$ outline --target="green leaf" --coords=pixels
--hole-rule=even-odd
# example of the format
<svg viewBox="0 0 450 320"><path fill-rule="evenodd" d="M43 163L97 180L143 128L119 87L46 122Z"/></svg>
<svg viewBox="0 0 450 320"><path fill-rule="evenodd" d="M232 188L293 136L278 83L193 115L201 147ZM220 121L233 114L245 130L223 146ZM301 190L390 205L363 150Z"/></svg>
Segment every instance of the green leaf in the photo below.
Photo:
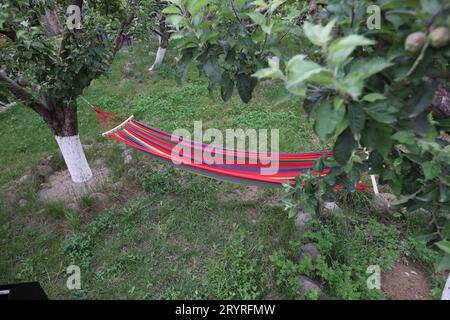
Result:
<svg viewBox="0 0 450 320"><path fill-rule="evenodd" d="M286 88L292 93L298 95L304 95L306 87L305 81L319 74L325 70L324 68L317 64L311 61L305 60L306 56L304 55L297 55L288 61L286 68L287 77L286 84Z"/></svg>
<svg viewBox="0 0 450 320"><path fill-rule="evenodd" d="M352 154L352 152L356 149L358 145L350 129L347 129L338 137L333 149L333 155L336 161L344 166L350 158Z"/></svg>
<svg viewBox="0 0 450 320"><path fill-rule="evenodd" d="M392 136L392 140L393 139L403 144L410 144L415 143L416 137L414 133L409 131L399 131Z"/></svg>
<svg viewBox="0 0 450 320"><path fill-rule="evenodd" d="M377 121L381 123L388 124L392 124L396 122L397 121L397 117L395 115L396 109L389 106L391 105L386 101L379 101L377 102L365 105L364 109L367 114Z"/></svg>
<svg viewBox="0 0 450 320"><path fill-rule="evenodd" d="M371 103L380 100L386 100L387 98L383 95L379 93L372 93L365 95L362 99L362 101L371 102Z"/></svg>
<svg viewBox="0 0 450 320"><path fill-rule="evenodd" d="M168 15L166 18L166 20L167 22L172 24L177 27L178 27L180 23L184 18L183 16L179 15Z"/></svg>
<svg viewBox="0 0 450 320"><path fill-rule="evenodd" d="M403 119L416 117L428 108L431 104L433 100L435 93L437 89L438 83L433 81L434 82L424 82L422 86L419 87L419 89L403 108L401 114L401 118Z"/></svg>
<svg viewBox="0 0 450 320"><path fill-rule="evenodd" d="M442 256L442 257L439 261L439 262L435 264L435 268L437 272L445 271L449 269L450 269L450 254L447 253Z"/></svg>
<svg viewBox="0 0 450 320"><path fill-rule="evenodd" d="M444 236L446 239L450 239L450 221L447 221L447 222L442 231L443 238Z"/></svg>
<svg viewBox="0 0 450 320"><path fill-rule="evenodd" d="M335 66L340 67L344 65L349 57L358 46L373 45L375 42L360 35L353 34L345 37L336 41L329 46L329 53L328 58L330 63L331 63Z"/></svg>
<svg viewBox="0 0 450 320"><path fill-rule="evenodd" d="M442 184L440 184L440 195L439 202L442 203L446 203L449 201L450 195L450 187L448 187ZM450 222L448 222L446 226L448 232L446 236L446 237L450 237Z"/></svg>
<svg viewBox="0 0 450 320"><path fill-rule="evenodd" d="M434 244L447 254L450 254L450 241L443 240L438 242L437 242Z"/></svg>
<svg viewBox="0 0 450 320"><path fill-rule="evenodd" d="M386 158L392 147L392 139L391 137L392 133L392 129L385 125L371 122L367 122L362 134L361 140L364 147L365 146L371 148L377 151L385 158Z"/></svg>
<svg viewBox="0 0 450 320"><path fill-rule="evenodd" d="M229 100L232 96L233 91L234 87L234 82L231 78L228 72L224 72L222 75L221 80L221 96L223 100L225 102Z"/></svg>
<svg viewBox="0 0 450 320"><path fill-rule="evenodd" d="M162 13L166 15L174 14L176 15L180 15L180 10L177 6L173 5L170 5L162 10Z"/></svg>
<svg viewBox="0 0 450 320"><path fill-rule="evenodd" d="M394 65L394 64L382 58L377 57L369 60L360 59L351 66L350 71L347 77L348 78L366 79L377 73L378 73Z"/></svg>
<svg viewBox="0 0 450 320"><path fill-rule="evenodd" d="M358 140L360 139L362 130L364 129L365 121L365 113L361 105L357 104L351 104L348 109L350 125L350 128L352 132L355 139Z"/></svg>
<svg viewBox="0 0 450 320"><path fill-rule="evenodd" d="M426 181L432 180L433 179L440 174L440 166L431 161L427 161L422 163L422 168L425 178Z"/></svg>
<svg viewBox="0 0 450 320"><path fill-rule="evenodd" d="M329 22L326 26L319 25L315 25L309 22L305 22L303 28L305 34L308 39L314 44L320 46L324 46L331 40L331 36L330 34L333 27L336 22L335 18L333 20Z"/></svg>
<svg viewBox="0 0 450 320"><path fill-rule="evenodd" d="M257 84L257 79L248 74L243 74L241 73L236 76L238 92L241 99L244 103L247 103L251 101L253 91Z"/></svg>
<svg viewBox="0 0 450 320"><path fill-rule="evenodd" d="M256 12L251 12L247 13L247 17L248 15L256 24L260 26L264 33L271 34L274 24L273 22L267 23L267 20L265 16L260 13L255 11Z"/></svg>
<svg viewBox="0 0 450 320"><path fill-rule="evenodd" d="M202 8L208 4L209 0L189 0L187 7L192 16L195 16Z"/></svg>
<svg viewBox="0 0 450 320"><path fill-rule="evenodd" d="M210 83L209 88L211 90L213 86L221 81L221 76L222 72L220 67L216 58L212 57L209 57L205 64L204 64L202 69L205 74L209 79Z"/></svg>
<svg viewBox="0 0 450 320"><path fill-rule="evenodd" d="M280 69L279 66L279 58L275 57L273 57L268 59L269 64L268 68L261 69L256 72L253 76L259 78L257 79L269 78L284 79L284 75Z"/></svg>
<svg viewBox="0 0 450 320"><path fill-rule="evenodd" d="M183 54L181 58L177 64L176 68L177 74L177 78L182 81L184 80L187 74L189 67L189 65L192 60L193 56L192 52L189 51L189 52Z"/></svg>
<svg viewBox="0 0 450 320"><path fill-rule="evenodd" d="M345 116L345 107L341 106L335 109L329 100L325 100L317 107L316 114L315 131L319 137L323 140L329 139L334 134L337 127L343 120Z"/></svg>
<svg viewBox="0 0 450 320"><path fill-rule="evenodd" d="M246 13L248 17L250 17L253 21L255 23L261 26L266 24L266 19L261 13L254 11L256 12L252 12Z"/></svg>

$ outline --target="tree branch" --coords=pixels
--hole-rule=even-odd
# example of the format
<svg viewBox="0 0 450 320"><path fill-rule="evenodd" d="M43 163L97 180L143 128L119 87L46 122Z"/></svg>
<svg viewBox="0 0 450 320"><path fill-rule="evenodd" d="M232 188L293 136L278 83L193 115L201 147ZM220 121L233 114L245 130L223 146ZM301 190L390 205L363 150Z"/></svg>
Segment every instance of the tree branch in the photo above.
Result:
<svg viewBox="0 0 450 320"><path fill-rule="evenodd" d="M449 4L445 4L447 5L444 5L434 13L430 19L428 20L427 25L426 23L427 28L431 28L434 22L439 15L446 11L450 9L450 5Z"/></svg>
<svg viewBox="0 0 450 320"><path fill-rule="evenodd" d="M243 24L243 23L238 13L234 3L234 0L230 0L230 4L235 16L237 19L239 23Z"/></svg>
<svg viewBox="0 0 450 320"><path fill-rule="evenodd" d="M4 35L10 39L14 42L18 41L17 40L17 36L15 31L13 30L0 30L0 34L3 34Z"/></svg>
<svg viewBox="0 0 450 320"><path fill-rule="evenodd" d="M29 107L45 119L50 117L49 112L44 105L44 104L38 101L26 90L15 81L8 77L5 70L0 70L0 84L2 84L20 101Z"/></svg>
<svg viewBox="0 0 450 320"><path fill-rule="evenodd" d="M115 55L121 48L123 44L123 34L128 26L130 25L134 18L136 13L137 5L137 0L130 0L131 4L131 10L127 18L123 19L121 23L114 41L114 46L111 59L115 56Z"/></svg>

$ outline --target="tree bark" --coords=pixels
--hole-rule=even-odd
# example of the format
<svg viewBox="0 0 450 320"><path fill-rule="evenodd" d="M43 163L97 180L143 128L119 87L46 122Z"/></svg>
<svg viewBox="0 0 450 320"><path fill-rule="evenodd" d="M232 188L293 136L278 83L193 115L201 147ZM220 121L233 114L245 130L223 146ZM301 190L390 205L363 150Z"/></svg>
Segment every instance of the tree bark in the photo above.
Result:
<svg viewBox="0 0 450 320"><path fill-rule="evenodd" d="M450 118L450 94L449 89L443 86L440 86L438 90L435 95L433 102L429 109L433 114L436 118Z"/></svg>
<svg viewBox="0 0 450 320"><path fill-rule="evenodd" d="M85 156L78 133L77 116L77 107L75 99L70 100L70 104L60 101L53 102L46 98L46 102L52 111L51 110L49 118L44 117L45 122L48 124L54 135L64 159L72 179L74 182L79 183L85 182L91 179L93 175Z"/></svg>

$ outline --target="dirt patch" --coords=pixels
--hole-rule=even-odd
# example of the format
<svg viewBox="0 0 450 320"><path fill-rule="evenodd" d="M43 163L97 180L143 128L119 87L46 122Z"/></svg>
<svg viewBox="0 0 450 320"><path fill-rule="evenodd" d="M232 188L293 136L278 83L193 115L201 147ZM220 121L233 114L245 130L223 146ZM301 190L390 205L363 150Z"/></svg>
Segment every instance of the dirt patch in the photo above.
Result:
<svg viewBox="0 0 450 320"><path fill-rule="evenodd" d="M248 208L245 212L247 218L251 221L253 221L257 219L258 217L258 213L256 209L254 208Z"/></svg>
<svg viewBox="0 0 450 320"><path fill-rule="evenodd" d="M225 200L233 201L238 200L244 202L253 202L257 200L258 200L260 194L259 191L258 187L250 186L246 187L242 188L244 189L236 189L228 192L224 192L221 198Z"/></svg>
<svg viewBox="0 0 450 320"><path fill-rule="evenodd" d="M414 262L401 261L397 261L393 269L382 273L381 277L382 289L386 295L387 298L391 300L430 300L431 298L432 282L424 267Z"/></svg>
<svg viewBox="0 0 450 320"><path fill-rule="evenodd" d="M84 195L94 191L103 184L112 182L110 177L111 171L107 168L98 168L93 170L93 178L84 183L74 183L71 178L68 170L60 171L55 173L48 178L49 188L44 189L39 192L39 199L42 201L49 201L53 202L62 201L67 203L75 200Z"/></svg>
<svg viewBox="0 0 450 320"><path fill-rule="evenodd" d="M42 215L42 213L38 212L38 213L31 215L26 216L22 218L22 224L32 229L43 230L49 231L53 229L55 229L54 228L56 224L55 222Z"/></svg>

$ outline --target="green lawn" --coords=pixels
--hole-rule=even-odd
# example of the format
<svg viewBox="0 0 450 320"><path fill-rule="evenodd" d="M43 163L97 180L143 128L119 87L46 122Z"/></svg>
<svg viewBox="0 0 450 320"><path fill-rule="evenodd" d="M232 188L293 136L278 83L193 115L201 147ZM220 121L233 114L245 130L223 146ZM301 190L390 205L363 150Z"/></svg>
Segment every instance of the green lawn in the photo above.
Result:
<svg viewBox="0 0 450 320"><path fill-rule="evenodd" d="M52 153L58 166L63 166L56 144L48 128L38 117L21 105L0 114L0 144L2 148L0 159L2 200L0 208L0 283L27 281L40 281L52 299L71 298L191 299L212 298L237 299L272 298L276 299L317 298L313 294L299 295L296 275L304 273L320 281L329 298L383 298L382 292L365 288L367 265L376 264L387 270L400 255L416 259L429 266L434 254L409 236L417 229L417 218L373 214L367 206L369 196L362 194L340 196L341 213L318 217L306 234L299 233L283 209L282 190L248 188L188 174L136 152L132 166L123 165L122 150L118 144L100 136L97 117L79 100L80 135L84 143L96 145L86 153L91 164L101 157L113 171L115 182L120 181L120 187L107 185L100 189L111 199L108 208L99 210L88 196L79 200L79 210L70 210L60 203L40 203L36 195L41 183L34 173L38 160ZM177 83L173 71L173 57L169 56L158 74L150 75L145 71L154 61L140 46L123 50L118 56L108 76L96 80L84 95L98 107L125 116L134 114L136 118L169 132L178 128L192 129L194 121L202 121L205 128L276 128L280 130L280 151L297 151L320 150L327 148L314 135L299 103L277 104L273 102L281 88L276 86L258 86L251 104L243 104L236 95L227 104L221 101L218 94L209 95L205 79L199 78L194 66L183 86ZM314 241L322 254L318 262L295 263L301 243ZM80 265L82 273L82 290L70 291L65 287L66 267L71 264ZM15 200L7 199L6 190L27 172L34 178L27 184L15 187ZM141 73L135 78L124 78L123 67L127 61L133 62L134 71ZM20 198L28 201L24 208L17 205Z"/></svg>

